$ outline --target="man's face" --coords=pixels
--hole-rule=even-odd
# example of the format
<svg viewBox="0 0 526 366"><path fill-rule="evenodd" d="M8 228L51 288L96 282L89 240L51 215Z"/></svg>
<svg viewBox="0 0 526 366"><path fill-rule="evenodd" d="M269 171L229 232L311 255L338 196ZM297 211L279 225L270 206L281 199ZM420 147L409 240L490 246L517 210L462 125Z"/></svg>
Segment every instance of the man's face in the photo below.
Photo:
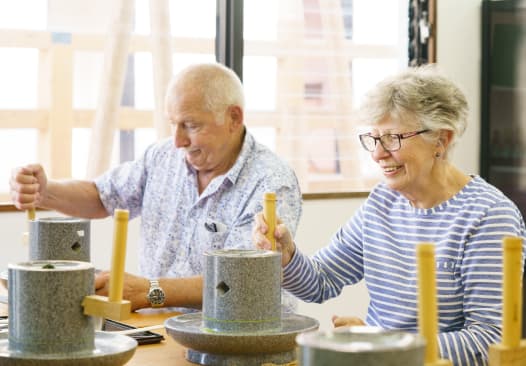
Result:
<svg viewBox="0 0 526 366"><path fill-rule="evenodd" d="M228 115L227 111L224 112L224 123L218 122L214 113L203 108L203 102L201 96L194 93L178 93L177 97L172 98L167 109L169 119L174 136L175 147L184 149L186 153L186 161L198 171L223 171L226 166L231 167L232 151L231 147L234 142L234 137L231 120Z"/></svg>

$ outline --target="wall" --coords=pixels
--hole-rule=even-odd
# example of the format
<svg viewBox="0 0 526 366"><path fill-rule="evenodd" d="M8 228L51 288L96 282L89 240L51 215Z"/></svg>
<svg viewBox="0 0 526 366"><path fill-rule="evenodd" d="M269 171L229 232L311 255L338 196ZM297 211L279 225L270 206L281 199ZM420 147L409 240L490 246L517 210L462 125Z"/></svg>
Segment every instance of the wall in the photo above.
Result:
<svg viewBox="0 0 526 366"><path fill-rule="evenodd" d="M439 66L465 90L471 107L469 126L452 160L466 173L478 174L479 136L480 132L479 125L480 21L481 0L439 0L437 10L438 21L437 56ZM300 223L296 240L301 249L307 253L311 253L326 243L332 234L362 203L363 199L347 199L343 200L317 200L304 202L304 214ZM322 329L330 329L330 319L333 314L364 316L367 308L368 298L365 285L359 285L345 289L342 295L321 305L300 303L298 312L320 319ZM0 216L2 232L0 263L0 270L6 268L7 264L27 260L27 248L22 243L22 233L28 229L24 213L2 213ZM113 224L111 219L92 221L91 232L92 256L94 265L98 268L108 268L111 256L111 245ZM131 272L135 272L137 267L137 258L136 251L139 232L139 220L130 222L128 236L128 249L126 269ZM53 216L53 213L46 213L45 216Z"/></svg>

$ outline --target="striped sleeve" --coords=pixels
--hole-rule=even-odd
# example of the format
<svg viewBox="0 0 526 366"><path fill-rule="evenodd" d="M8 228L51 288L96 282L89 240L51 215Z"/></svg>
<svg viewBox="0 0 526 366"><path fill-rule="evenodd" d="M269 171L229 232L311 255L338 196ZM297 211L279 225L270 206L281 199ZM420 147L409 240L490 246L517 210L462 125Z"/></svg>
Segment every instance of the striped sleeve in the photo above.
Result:
<svg viewBox="0 0 526 366"><path fill-rule="evenodd" d="M362 213L361 208L334 236L330 245L321 249L311 258L297 250L289 264L284 269L284 279L283 286L297 297L307 302L321 303L340 294L344 286L357 283L363 278L362 243L360 231L362 224Z"/></svg>

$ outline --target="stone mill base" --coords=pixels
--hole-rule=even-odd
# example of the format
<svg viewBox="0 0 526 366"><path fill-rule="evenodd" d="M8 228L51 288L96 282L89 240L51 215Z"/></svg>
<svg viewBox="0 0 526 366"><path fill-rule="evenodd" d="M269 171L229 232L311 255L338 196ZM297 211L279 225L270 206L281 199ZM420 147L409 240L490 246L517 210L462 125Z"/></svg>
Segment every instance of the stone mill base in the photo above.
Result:
<svg viewBox="0 0 526 366"><path fill-rule="evenodd" d="M191 350L187 350L186 356L187 360L194 363L203 365L224 366L260 366L265 364L282 365L289 364L297 359L296 353L294 350L290 351L272 354L242 355L232 355L210 354L197 351L189 349Z"/></svg>

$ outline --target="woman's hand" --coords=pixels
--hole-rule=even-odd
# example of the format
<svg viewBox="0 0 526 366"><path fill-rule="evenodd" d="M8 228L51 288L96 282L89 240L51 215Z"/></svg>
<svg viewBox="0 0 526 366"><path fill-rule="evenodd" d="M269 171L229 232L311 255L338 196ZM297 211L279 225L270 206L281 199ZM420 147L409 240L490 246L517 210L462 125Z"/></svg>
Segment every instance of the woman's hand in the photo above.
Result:
<svg viewBox="0 0 526 366"><path fill-rule="evenodd" d="M289 263L293 256L295 251L295 245L292 239L292 236L286 227L279 218L276 218L277 223L274 234L276 242L276 249L282 253L282 266L284 267ZM262 213L255 214L254 225L252 232L252 239L255 246L259 249L271 250L272 248L271 242L265 236L268 230L268 227L265 221Z"/></svg>
<svg viewBox="0 0 526 366"><path fill-rule="evenodd" d="M334 315L332 318L332 322L334 327L353 326L361 326L366 325L363 320L357 317L341 317Z"/></svg>

